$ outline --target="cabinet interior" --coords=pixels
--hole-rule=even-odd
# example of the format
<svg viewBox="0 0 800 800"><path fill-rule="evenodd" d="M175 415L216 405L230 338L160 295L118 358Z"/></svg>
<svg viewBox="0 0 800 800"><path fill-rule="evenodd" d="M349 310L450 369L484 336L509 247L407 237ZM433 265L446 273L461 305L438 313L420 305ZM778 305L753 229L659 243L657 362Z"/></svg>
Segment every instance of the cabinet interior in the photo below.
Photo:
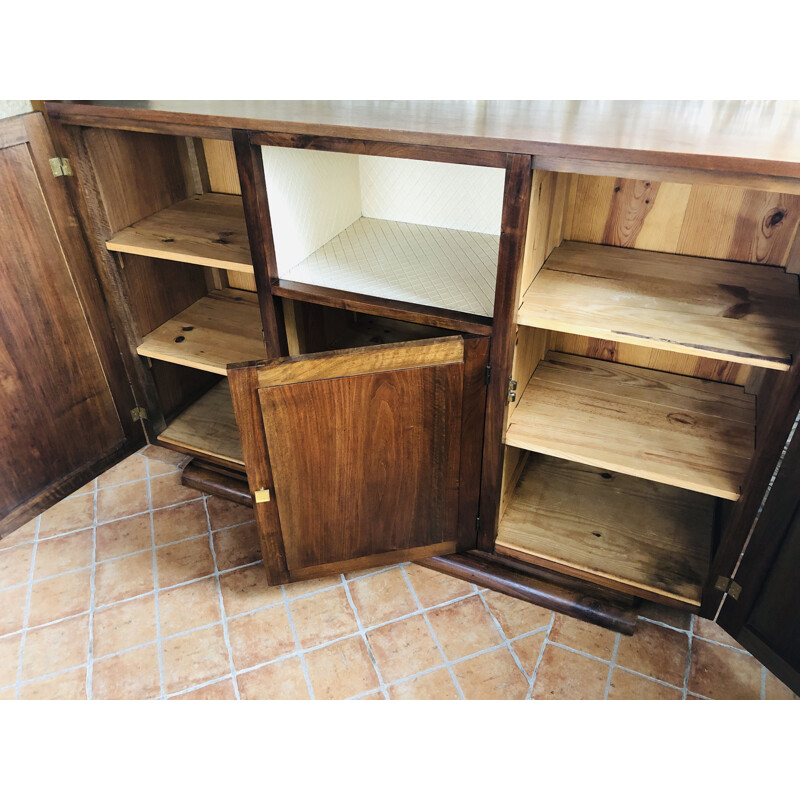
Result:
<svg viewBox="0 0 800 800"><path fill-rule="evenodd" d="M789 367L800 352L800 301L795 250L799 196L717 185L695 185L590 175L535 171L518 306L511 398L506 409L504 474L496 552L662 602L698 608L719 532L745 485L763 426Z"/></svg>

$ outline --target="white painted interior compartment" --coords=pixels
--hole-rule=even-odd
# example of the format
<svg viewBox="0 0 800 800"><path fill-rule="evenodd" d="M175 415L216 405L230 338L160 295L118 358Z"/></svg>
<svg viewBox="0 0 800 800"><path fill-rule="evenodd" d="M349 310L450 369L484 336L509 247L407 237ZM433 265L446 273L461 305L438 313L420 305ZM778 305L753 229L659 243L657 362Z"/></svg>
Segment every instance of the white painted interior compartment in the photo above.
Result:
<svg viewBox="0 0 800 800"><path fill-rule="evenodd" d="M504 175L503 169L273 147L262 148L279 275L283 279L486 316L492 315L501 218Z"/></svg>

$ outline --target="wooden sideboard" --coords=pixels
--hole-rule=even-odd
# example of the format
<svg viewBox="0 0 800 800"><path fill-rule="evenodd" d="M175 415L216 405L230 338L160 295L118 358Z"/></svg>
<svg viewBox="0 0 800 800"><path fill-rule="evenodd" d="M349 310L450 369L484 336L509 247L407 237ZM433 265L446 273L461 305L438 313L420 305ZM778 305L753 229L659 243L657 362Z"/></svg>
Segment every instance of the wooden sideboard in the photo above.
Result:
<svg viewBox="0 0 800 800"><path fill-rule="evenodd" d="M112 387L130 383L133 415L151 441L193 456L183 481L254 507L268 576L274 584L408 559L630 634L641 598L672 605L715 619L797 691L800 680L800 597L790 577L800 541L800 452L794 430L800 409L800 108L782 103L345 103L169 103L47 104L57 146L72 175L51 178L66 185L81 222L105 306L95 336L114 334L121 356L104 364Z"/></svg>

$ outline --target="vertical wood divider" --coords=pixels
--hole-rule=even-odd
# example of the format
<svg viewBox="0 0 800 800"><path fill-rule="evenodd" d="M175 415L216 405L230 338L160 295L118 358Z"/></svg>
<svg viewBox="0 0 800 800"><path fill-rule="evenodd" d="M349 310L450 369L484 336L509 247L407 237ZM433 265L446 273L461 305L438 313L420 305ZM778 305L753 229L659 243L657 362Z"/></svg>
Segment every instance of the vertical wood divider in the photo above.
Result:
<svg viewBox="0 0 800 800"><path fill-rule="evenodd" d="M249 131L233 130L233 140L241 189L244 212L253 263L255 281L259 300L265 342L268 358L289 355L283 319L282 307L271 292L272 281L277 281L278 275L265 178L260 146L252 144Z"/></svg>
<svg viewBox="0 0 800 800"><path fill-rule="evenodd" d="M523 260L532 182L532 157L524 155L510 154L507 156L495 300L493 314L493 332L490 356L491 376L487 396L482 467L480 517L481 523L478 539L478 549L492 552L498 526L503 463L503 427L508 381L512 373L515 336L516 296Z"/></svg>

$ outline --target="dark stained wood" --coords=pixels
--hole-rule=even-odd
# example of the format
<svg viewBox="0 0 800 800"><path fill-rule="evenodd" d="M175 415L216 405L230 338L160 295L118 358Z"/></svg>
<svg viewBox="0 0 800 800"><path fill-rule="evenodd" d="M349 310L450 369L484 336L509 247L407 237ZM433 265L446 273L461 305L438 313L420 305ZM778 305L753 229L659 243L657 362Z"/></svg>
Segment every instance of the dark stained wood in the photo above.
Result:
<svg viewBox="0 0 800 800"><path fill-rule="evenodd" d="M738 598L726 595L717 622L796 692L800 694L800 591L797 580L797 567L800 562L800 433L795 432L735 575L735 580L743 588Z"/></svg>
<svg viewBox="0 0 800 800"><path fill-rule="evenodd" d="M220 497L244 506L253 507L253 499L248 487L245 475L213 465L205 463L201 460L194 458L183 469L181 480L183 485Z"/></svg>
<svg viewBox="0 0 800 800"><path fill-rule="evenodd" d="M515 340L516 293L522 267L532 182L531 159L525 156L513 155L508 157L501 224L501 235L498 259L498 270L493 318L494 330L490 355L491 379L488 387L482 464L481 523L478 540L478 550L491 551L497 531L502 480L504 444L502 440L508 384L512 369Z"/></svg>
<svg viewBox="0 0 800 800"><path fill-rule="evenodd" d="M272 296L271 284L278 276L261 148L251 143L249 135L246 131L235 130L233 139L255 278L260 304L265 344L269 358L288 354L288 348L283 320L282 310L275 302Z"/></svg>
<svg viewBox="0 0 800 800"><path fill-rule="evenodd" d="M754 519L762 502L794 421L800 411L800 360L796 360L788 372L769 372L765 377L758 394L756 429L756 450L742 484L741 497L728 512L719 546L716 552L703 593L701 613L713 619L724 595L714 586L719 576L728 577L732 575L744 547Z"/></svg>
<svg viewBox="0 0 800 800"><path fill-rule="evenodd" d="M501 152L469 150L430 146L409 145L390 142L381 142L301 134L267 132L253 134L250 139L255 145L274 146L378 156L464 164L500 168L505 168L506 154Z"/></svg>
<svg viewBox="0 0 800 800"><path fill-rule="evenodd" d="M450 147L711 170L800 178L800 105L787 101L256 101L109 101L107 106L47 103L49 115L83 125L127 126L156 131L173 130L181 135L202 135L212 138L228 138L232 128Z"/></svg>
<svg viewBox="0 0 800 800"><path fill-rule="evenodd" d="M3 432L0 441L0 518L20 520L46 498L57 499L72 474L86 474L121 453L129 443L116 402L130 403L130 395L115 398L104 371L103 355L108 356L108 342L95 342L94 331L102 325L104 310L97 295L80 291L92 283L92 268L63 184L56 184L47 159L53 150L41 114L21 119L28 140L0 149L0 298L0 374ZM10 127L16 132L21 121L13 120Z"/></svg>
<svg viewBox="0 0 800 800"><path fill-rule="evenodd" d="M258 395L258 379L257 370L251 366L244 365L228 369L228 378L236 419L240 432L249 488L252 496L260 489L272 489L274 485L267 445L264 423ZM254 508L264 563L269 583L276 586L290 580L277 505L273 497L269 502L255 503Z"/></svg>
<svg viewBox="0 0 800 800"><path fill-rule="evenodd" d="M464 553L424 559L418 561L421 565L477 584L528 602L629 635L634 633L638 617L634 610L628 605L600 597L592 584L575 580L569 585L555 577L551 582L549 575L543 579L519 568L516 562L509 559L503 559L476 550Z"/></svg>
<svg viewBox="0 0 800 800"><path fill-rule="evenodd" d="M386 299L335 289L320 287L302 283L279 279L272 284L272 293L277 296L310 302L331 307L372 314L479 335L490 335L492 330L492 322L490 318L445 309Z"/></svg>
<svg viewBox="0 0 800 800"><path fill-rule="evenodd" d="M279 512L290 572L390 552L410 550L454 539L458 515L461 412L463 365L448 364L263 388L259 392Z"/></svg>

